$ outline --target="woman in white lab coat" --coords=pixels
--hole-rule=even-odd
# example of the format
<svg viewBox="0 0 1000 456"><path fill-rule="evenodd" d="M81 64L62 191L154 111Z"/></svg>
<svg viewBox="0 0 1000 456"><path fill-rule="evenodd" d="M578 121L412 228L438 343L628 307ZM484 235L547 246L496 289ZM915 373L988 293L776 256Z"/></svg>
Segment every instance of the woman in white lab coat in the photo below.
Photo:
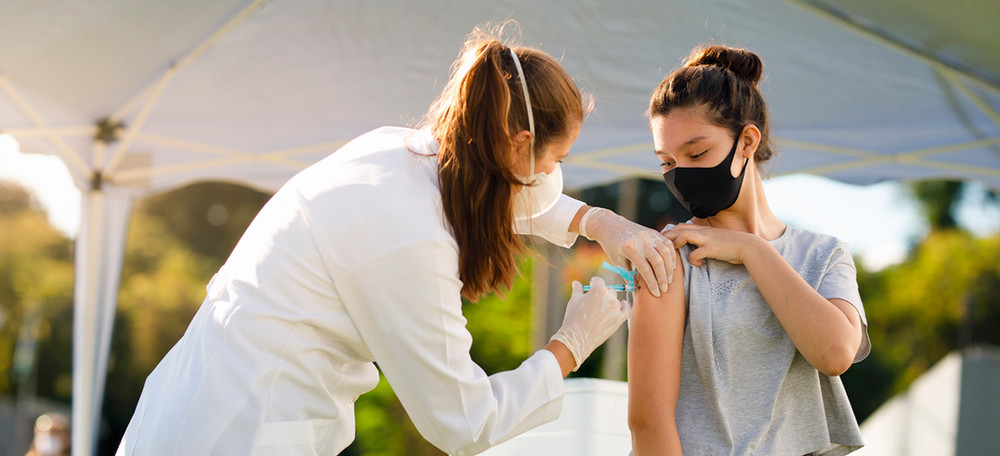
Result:
<svg viewBox="0 0 1000 456"><path fill-rule="evenodd" d="M572 244L578 232L598 241L621 264L627 256L654 291L665 288L673 266L673 252L656 232L634 224L605 209L592 208L563 195L558 161L567 155L589 106L559 63L536 49L506 46L478 30L469 39L446 88L430 110L424 130L384 127L363 135L288 181L260 211L226 262L207 286L207 297L185 333L147 379L139 402L117 453L125 455L294 455L337 454L354 440L354 401L378 383L377 362L422 436L448 454L474 454L559 416L564 377L620 326L629 311L596 277L588 294L575 282L562 327L548 344L514 370L488 376L470 357L471 338L465 326L460 297L475 299L489 292L509 288L516 274L516 257L524 249L520 234L535 234L563 247Z"/></svg>

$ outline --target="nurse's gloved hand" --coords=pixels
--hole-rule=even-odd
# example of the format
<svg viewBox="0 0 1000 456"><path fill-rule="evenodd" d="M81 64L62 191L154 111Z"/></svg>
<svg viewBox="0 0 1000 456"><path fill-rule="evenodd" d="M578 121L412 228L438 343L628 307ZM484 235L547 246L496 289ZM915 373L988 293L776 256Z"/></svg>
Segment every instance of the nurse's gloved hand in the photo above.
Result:
<svg viewBox="0 0 1000 456"><path fill-rule="evenodd" d="M576 365L572 370L576 371L587 357L610 337L629 316L630 309L624 301L619 301L615 292L607 289L604 280L599 277L592 277L590 284L592 288L589 292L583 292L581 282L572 281L572 295L568 303L562 326L551 338L564 344L572 354Z"/></svg>
<svg viewBox="0 0 1000 456"><path fill-rule="evenodd" d="M580 234L591 240L598 242L615 265L628 267L627 260L637 269L646 287L654 296L659 297L661 292L666 292L672 279L675 266L675 256L673 247L661 234L654 230L635 223L605 208L591 208L582 217L579 227Z"/></svg>

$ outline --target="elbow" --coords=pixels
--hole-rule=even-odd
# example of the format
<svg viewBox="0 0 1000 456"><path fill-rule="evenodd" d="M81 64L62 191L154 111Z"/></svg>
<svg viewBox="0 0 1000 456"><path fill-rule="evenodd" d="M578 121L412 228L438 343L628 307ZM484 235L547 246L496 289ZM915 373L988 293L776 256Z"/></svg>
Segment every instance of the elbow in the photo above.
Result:
<svg viewBox="0 0 1000 456"><path fill-rule="evenodd" d="M664 413L667 411L660 411L654 412L641 407L637 407L639 410L630 407L628 414L627 421L630 432L634 436L640 436L646 434L655 434L670 428L674 425L672 418L672 413Z"/></svg>
<svg viewBox="0 0 1000 456"><path fill-rule="evenodd" d="M629 412L628 419L634 455L682 455L681 445L674 418L673 413L663 414L633 413Z"/></svg>
<svg viewBox="0 0 1000 456"><path fill-rule="evenodd" d="M637 433L641 433L650 427L650 419L645 414L634 412L630 408L627 418L627 424L631 433L634 435Z"/></svg>
<svg viewBox="0 0 1000 456"><path fill-rule="evenodd" d="M811 362L816 369L828 376L838 376L846 372L853 363L857 351L857 347L852 347L848 344L830 344L815 362Z"/></svg>

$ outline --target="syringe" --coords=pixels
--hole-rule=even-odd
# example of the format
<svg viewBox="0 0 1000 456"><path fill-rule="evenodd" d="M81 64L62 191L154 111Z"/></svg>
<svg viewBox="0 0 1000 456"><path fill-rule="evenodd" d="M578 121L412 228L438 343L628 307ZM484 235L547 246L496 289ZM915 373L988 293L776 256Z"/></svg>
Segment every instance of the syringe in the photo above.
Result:
<svg viewBox="0 0 1000 456"><path fill-rule="evenodd" d="M608 289L621 292L621 291L634 292L635 290L635 282L634 278L638 271L632 271L624 269L624 268L612 265L607 262L602 263L603 268L616 273L622 277L627 283L623 285L605 285ZM583 285L583 291L588 291L592 288L588 285Z"/></svg>

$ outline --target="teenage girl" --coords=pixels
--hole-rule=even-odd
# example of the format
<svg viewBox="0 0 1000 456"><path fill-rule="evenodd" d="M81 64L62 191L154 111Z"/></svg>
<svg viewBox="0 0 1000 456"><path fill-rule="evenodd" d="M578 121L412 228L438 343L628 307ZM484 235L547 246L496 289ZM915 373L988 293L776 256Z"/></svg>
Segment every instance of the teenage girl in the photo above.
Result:
<svg viewBox="0 0 1000 456"><path fill-rule="evenodd" d="M864 444L839 375L870 352L865 316L857 285L855 265L845 244L834 237L789 227L771 212L763 189L760 166L774 155L769 139L769 114L758 86L764 64L753 52L722 46L711 46L695 50L685 65L665 78L652 95L649 112L653 141L667 187L695 216L687 223L671 227L663 233L677 248L681 266L674 271L673 283L683 283L658 298L639 290L633 308L628 352L629 422L636 456L681 454L710 455L839 455L851 452Z"/></svg>

